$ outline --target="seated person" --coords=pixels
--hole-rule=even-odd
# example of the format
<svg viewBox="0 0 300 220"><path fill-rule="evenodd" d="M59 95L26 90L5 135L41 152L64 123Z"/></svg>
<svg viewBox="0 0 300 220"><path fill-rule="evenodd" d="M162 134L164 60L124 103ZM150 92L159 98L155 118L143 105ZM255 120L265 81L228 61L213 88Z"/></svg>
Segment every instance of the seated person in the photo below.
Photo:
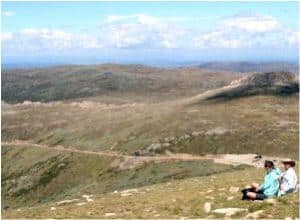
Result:
<svg viewBox="0 0 300 220"><path fill-rule="evenodd" d="M280 188L278 195L279 196L289 193L294 192L297 190L297 176L295 171L293 167L295 166L296 162L289 159L287 160L282 161L284 168L285 171L279 176Z"/></svg>
<svg viewBox="0 0 300 220"><path fill-rule="evenodd" d="M280 174L280 170L275 168L273 162L271 161L266 160L264 164L264 168L265 168L267 173L266 174L264 178L264 182L259 186L258 184L254 183L249 187L246 187L246 189L242 190L243 195L242 199L245 200L245 199L256 200L262 200L277 195L279 190L279 183L278 178Z"/></svg>

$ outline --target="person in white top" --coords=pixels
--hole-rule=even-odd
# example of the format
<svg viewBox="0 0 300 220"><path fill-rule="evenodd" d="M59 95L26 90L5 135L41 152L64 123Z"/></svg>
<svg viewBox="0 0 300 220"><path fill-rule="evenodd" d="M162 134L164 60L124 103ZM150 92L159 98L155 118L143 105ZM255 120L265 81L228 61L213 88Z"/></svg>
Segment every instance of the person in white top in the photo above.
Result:
<svg viewBox="0 0 300 220"><path fill-rule="evenodd" d="M293 167L296 165L295 161L289 160L285 160L283 161L282 161L284 168L285 171L280 175L279 179L280 185L280 189L278 194L279 196L284 195L288 193L295 192L297 189L297 181L298 181L296 173Z"/></svg>

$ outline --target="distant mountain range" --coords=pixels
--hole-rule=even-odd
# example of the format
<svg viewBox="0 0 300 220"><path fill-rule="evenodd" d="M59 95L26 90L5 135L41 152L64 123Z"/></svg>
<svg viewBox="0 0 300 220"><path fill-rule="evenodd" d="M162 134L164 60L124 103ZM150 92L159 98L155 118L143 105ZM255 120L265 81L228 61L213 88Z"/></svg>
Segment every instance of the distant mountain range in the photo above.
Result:
<svg viewBox="0 0 300 220"><path fill-rule="evenodd" d="M274 62L276 61L268 62L221 62L217 61L213 62L201 62L197 61L185 62L166 62L160 61L162 62L146 63L139 63L137 64L142 65L156 67L167 68L190 67L188 66L214 70L219 70L244 73L247 72L263 72L282 71L286 71L296 73L298 73L299 66L297 62L290 62L282 61ZM2 63L2 69L19 69L38 68L42 68L54 66L73 65L81 65L80 63L76 64L77 63L69 63L57 62L43 63L25 62L23 63ZM128 64L127 62L122 64Z"/></svg>
<svg viewBox="0 0 300 220"><path fill-rule="evenodd" d="M286 62L209 62L197 66L200 68L210 69L217 70L221 70L228 71L245 73L246 72L265 72L282 71L286 71L296 73L298 73L299 66L298 63Z"/></svg>

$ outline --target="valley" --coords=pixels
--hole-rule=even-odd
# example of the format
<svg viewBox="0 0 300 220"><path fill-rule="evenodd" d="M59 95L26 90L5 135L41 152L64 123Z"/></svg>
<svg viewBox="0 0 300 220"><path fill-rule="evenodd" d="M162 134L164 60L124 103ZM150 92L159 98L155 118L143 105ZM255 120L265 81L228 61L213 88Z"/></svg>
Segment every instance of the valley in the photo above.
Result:
<svg viewBox="0 0 300 220"><path fill-rule="evenodd" d="M299 131L299 88L297 74L281 71L267 73L243 72L243 73L194 67L170 68L158 68L135 65L118 65L107 64L91 66L67 66L20 70L8 70L2 74L2 204L2 214L7 218L157 218L201 217L220 218L225 216L202 209L206 202L211 203L213 209L230 207L247 208L246 212L231 215L239 219L260 210L264 210L258 218L285 217L297 217L299 200L296 194L280 198L273 204L267 202L247 204L239 198L239 192L229 192L232 186L241 188L253 181L262 181L263 169L259 168L263 159L270 158L279 165L282 158L291 158L298 161ZM262 155L262 161L256 164L252 161L256 155ZM58 206L58 201L71 201ZM89 200L84 195L93 195Z"/></svg>

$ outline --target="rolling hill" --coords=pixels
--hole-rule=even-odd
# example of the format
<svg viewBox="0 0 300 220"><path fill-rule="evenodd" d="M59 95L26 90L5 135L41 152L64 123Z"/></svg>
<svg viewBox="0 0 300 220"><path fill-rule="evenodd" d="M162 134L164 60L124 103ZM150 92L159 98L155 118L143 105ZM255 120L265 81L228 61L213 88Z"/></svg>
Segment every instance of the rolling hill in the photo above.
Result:
<svg viewBox="0 0 300 220"><path fill-rule="evenodd" d="M150 67L138 65L121 65L103 64L105 65L87 66L65 66L44 68L5 70L2 73L2 100L11 103L16 103L26 101L36 101L45 102L75 99L79 98L84 99L96 97L101 100L108 96L110 98L133 99L133 101L146 100L159 102L157 101L176 99L180 97L186 97L197 94L206 90L226 85L233 80L238 78L237 74L231 73L224 71L213 71L187 67L182 69L178 68L171 69Z"/></svg>

